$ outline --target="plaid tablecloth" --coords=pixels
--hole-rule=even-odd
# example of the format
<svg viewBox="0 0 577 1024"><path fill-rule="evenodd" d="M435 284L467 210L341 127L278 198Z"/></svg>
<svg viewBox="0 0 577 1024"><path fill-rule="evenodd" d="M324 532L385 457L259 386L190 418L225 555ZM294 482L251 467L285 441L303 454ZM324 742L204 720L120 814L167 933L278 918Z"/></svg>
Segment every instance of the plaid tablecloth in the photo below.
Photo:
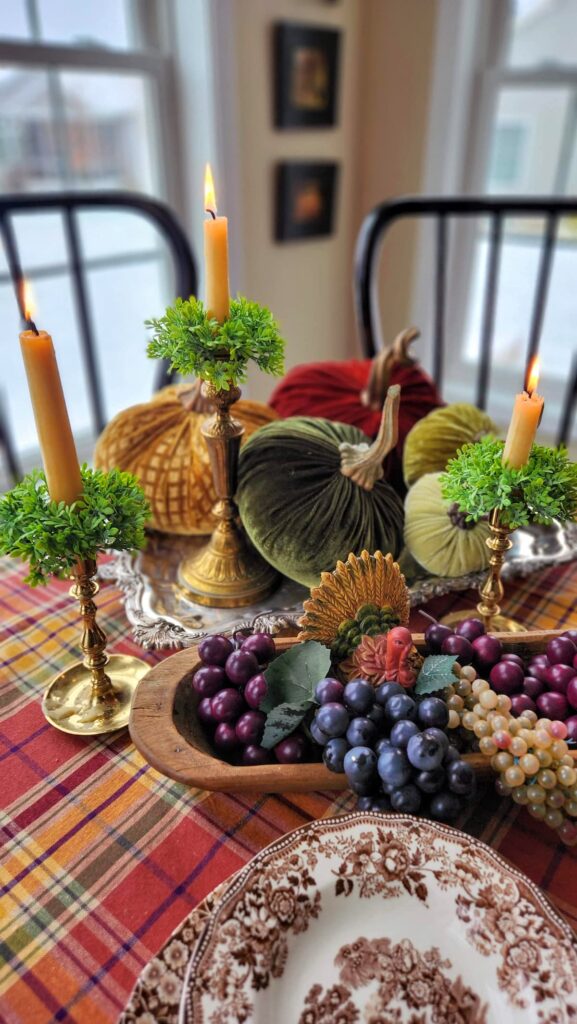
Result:
<svg viewBox="0 0 577 1024"><path fill-rule="evenodd" d="M9 561L0 562L0 670L3 722L0 734L0 778L3 844L0 911L0 1019L8 1024L43 1024L50 1021L108 1024L118 1018L141 971L178 924L205 895L279 835L314 818L331 815L353 806L349 797L321 793L274 795L227 795L187 789L167 779L146 764L125 733L108 738L78 739L55 731L43 719L39 697L52 675L76 658L79 633L76 611L64 584L56 583L33 591L23 586L23 572ZM577 922L577 854L563 847L552 833L510 802L500 801L489 791L468 812L462 827L493 845L541 886L574 927ZM508 588L506 609L536 628L577 627L577 563L549 570ZM101 623L109 634L111 651L143 654L130 639L119 595L112 586L104 586L98 599ZM427 608L438 614L475 601L473 594L439 599ZM166 655L144 655L151 665Z"/></svg>

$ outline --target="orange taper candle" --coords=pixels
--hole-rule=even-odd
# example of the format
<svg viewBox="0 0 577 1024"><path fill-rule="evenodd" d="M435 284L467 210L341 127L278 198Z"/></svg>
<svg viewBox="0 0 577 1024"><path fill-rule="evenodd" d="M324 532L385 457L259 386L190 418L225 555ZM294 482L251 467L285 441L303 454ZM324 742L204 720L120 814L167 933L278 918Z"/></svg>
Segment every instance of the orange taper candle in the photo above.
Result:
<svg viewBox="0 0 577 1024"><path fill-rule="evenodd" d="M78 458L70 424L54 348L51 336L46 331L37 331L31 317L29 290L25 289L26 318L30 327L19 335L47 484L51 499L55 501L70 504L79 498L83 488Z"/></svg>
<svg viewBox="0 0 577 1024"><path fill-rule="evenodd" d="M544 403L544 399L536 393L539 375L539 360L535 357L528 376L527 386L528 390L516 395L511 419L505 443L502 460L512 468L520 468L527 463L542 414Z"/></svg>
<svg viewBox="0 0 577 1024"><path fill-rule="evenodd" d="M207 163L205 174L205 210L211 215L204 223L204 244L206 287L206 308L209 316L214 317L221 323L229 317L230 307L228 264L228 222L226 217L217 216L217 211L214 186L210 165Z"/></svg>

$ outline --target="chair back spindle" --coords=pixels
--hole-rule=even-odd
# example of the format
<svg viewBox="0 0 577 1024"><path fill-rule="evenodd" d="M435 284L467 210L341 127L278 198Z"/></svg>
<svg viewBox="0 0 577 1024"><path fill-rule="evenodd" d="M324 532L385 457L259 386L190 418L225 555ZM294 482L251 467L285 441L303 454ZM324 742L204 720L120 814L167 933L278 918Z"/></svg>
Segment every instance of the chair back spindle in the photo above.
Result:
<svg viewBox="0 0 577 1024"><path fill-rule="evenodd" d="M558 227L561 217L577 215L577 197L417 197L403 198L380 204L371 210L361 225L356 246L354 276L355 312L361 344L365 357L372 358L378 349L380 335L377 272L380 247L386 233L393 223L408 219L435 219L435 240L436 260L434 277L432 372L436 385L441 387L444 377L449 218L489 218L487 271L482 311L479 354L475 385L475 402L481 408L486 409L490 382L499 276L506 218L519 216L545 220L528 338L526 366L538 352L546 309L554 254L558 239ZM567 443L577 400L577 355L561 408L557 438L558 443Z"/></svg>

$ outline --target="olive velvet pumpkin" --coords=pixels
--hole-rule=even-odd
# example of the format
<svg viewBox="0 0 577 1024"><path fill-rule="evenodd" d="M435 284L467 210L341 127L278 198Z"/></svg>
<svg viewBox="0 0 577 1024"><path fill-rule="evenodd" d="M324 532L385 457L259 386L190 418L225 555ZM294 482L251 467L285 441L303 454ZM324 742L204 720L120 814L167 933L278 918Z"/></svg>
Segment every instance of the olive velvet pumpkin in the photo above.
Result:
<svg viewBox="0 0 577 1024"><path fill-rule="evenodd" d="M408 492L405 501L405 541L407 548L417 562L431 574L446 577L457 577L484 569L489 563L490 552L485 543L490 534L488 521L469 522L457 506L446 501L442 495L440 480L442 473L430 473L421 477Z"/></svg>
<svg viewBox="0 0 577 1024"><path fill-rule="evenodd" d="M309 587L318 585L321 572L333 570L338 560L346 559L349 552L376 551L390 552L396 557L402 546L403 504L389 483L373 477L382 475L382 455L356 427L319 418L295 417L265 425L248 440L240 454L237 500L242 521L252 542L267 561L283 574ZM373 452L373 473L364 472Z"/></svg>
<svg viewBox="0 0 577 1024"><path fill-rule="evenodd" d="M410 487L425 474L444 470L448 462L464 444L476 442L488 433L496 433L498 429L488 415L474 406L466 403L455 403L431 412L412 427L405 440L403 455L403 469L406 486Z"/></svg>

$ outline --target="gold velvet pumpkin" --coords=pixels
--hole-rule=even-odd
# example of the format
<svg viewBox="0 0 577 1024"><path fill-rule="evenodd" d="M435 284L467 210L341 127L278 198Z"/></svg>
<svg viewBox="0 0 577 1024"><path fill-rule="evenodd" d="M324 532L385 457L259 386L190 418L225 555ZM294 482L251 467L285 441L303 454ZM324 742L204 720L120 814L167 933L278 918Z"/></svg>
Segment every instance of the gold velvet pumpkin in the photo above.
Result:
<svg viewBox="0 0 577 1024"><path fill-rule="evenodd" d="M408 492L405 501L405 518L404 535L406 547L418 563L434 576L455 577L482 570L488 565L490 554L485 542L490 535L490 529L487 521L483 520L477 523L468 522L456 505L448 503L442 496L440 480L442 473L431 473L421 477Z"/></svg>
<svg viewBox="0 0 577 1024"><path fill-rule="evenodd" d="M215 525L211 510L216 500L206 443L201 433L201 426L211 411L211 405L200 395L200 381L169 386L159 391L149 402L133 406L116 415L105 428L97 442L94 456L95 466L106 470L117 467L135 474L141 483L152 510L152 527L163 532L192 535L210 533ZM261 426L277 419L277 414L266 405L241 398L233 407L232 414L245 428L244 440Z"/></svg>
<svg viewBox="0 0 577 1024"><path fill-rule="evenodd" d="M406 437L403 455L403 472L406 485L410 487L425 474L444 470L448 462L464 444L476 442L489 433L496 433L498 428L486 413L467 403L456 403L432 411L414 425Z"/></svg>

